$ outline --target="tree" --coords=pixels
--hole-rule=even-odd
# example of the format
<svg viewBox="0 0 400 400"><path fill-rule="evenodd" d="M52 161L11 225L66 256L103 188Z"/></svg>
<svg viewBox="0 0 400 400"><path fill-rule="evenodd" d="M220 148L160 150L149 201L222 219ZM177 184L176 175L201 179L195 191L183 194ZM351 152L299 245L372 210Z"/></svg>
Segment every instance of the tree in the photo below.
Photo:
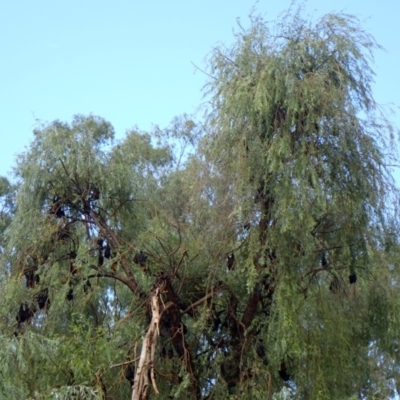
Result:
<svg viewBox="0 0 400 400"><path fill-rule="evenodd" d="M397 300L398 223L396 209L398 194L386 166L395 155L391 147L393 129L383 117L371 93L372 71L369 65L376 42L358 26L356 18L341 14L330 14L313 24L302 19L300 12L283 17L274 31L259 17L253 18L251 28L240 32L233 48L217 48L210 59L210 73L213 77L208 86L211 102L209 116L208 155L228 185L225 199L233 199L230 223L237 222L230 246L235 252L240 276L245 276L249 295L247 300L238 297L237 314L240 324L236 328L242 337L226 352L242 362L231 378L231 385L250 388L261 396L266 386L253 383L262 380L245 379L247 370L255 368L244 351L246 340L253 345L261 339L269 360L271 374L292 381L297 398L349 398L353 396L369 396L374 389L384 399L394 394L399 358L392 352L398 330L396 314ZM381 359L391 367L376 374ZM252 226L245 234L242 227ZM241 289L230 287L235 294Z"/></svg>
<svg viewBox="0 0 400 400"><path fill-rule="evenodd" d="M210 56L208 92L210 100L206 123L199 125L186 116L175 119L167 129L154 128L152 135L132 129L123 141L115 143L112 125L98 116L76 116L71 124L55 121L36 130L30 149L17 160L17 189L6 184L0 195L7 195L2 261L3 306L1 310L0 387L3 397L35 399L131 399L161 398L314 399L388 398L396 393L399 374L398 335L399 232L397 210L398 194L387 165L396 159L392 128L374 101L370 90L373 74L369 66L374 48L378 47L351 16L331 13L315 23L302 19L300 12L288 13L273 28L260 17L251 17L251 28L239 30L233 48L216 48Z"/></svg>

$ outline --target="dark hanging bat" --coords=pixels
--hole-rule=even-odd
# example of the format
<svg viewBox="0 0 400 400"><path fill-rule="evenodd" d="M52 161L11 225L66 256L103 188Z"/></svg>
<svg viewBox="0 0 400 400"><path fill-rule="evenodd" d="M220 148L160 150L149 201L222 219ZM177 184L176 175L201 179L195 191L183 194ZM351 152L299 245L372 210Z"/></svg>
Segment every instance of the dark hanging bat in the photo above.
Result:
<svg viewBox="0 0 400 400"><path fill-rule="evenodd" d="M103 247L104 240L100 238L100 239L97 240L98 250L98 266L102 266L104 262Z"/></svg>
<svg viewBox="0 0 400 400"><path fill-rule="evenodd" d="M160 335L165 338L167 338L171 336L171 334L170 330L172 326L172 319L167 310L161 314L160 323Z"/></svg>
<svg viewBox="0 0 400 400"><path fill-rule="evenodd" d="M254 288L253 298L256 303L260 302L262 300L262 296L261 289L259 286L256 286L255 290Z"/></svg>
<svg viewBox="0 0 400 400"><path fill-rule="evenodd" d="M258 339L256 343L256 352L259 357L263 360L263 364L266 365L268 365L268 360L266 354L265 347L264 347L262 339Z"/></svg>
<svg viewBox="0 0 400 400"><path fill-rule="evenodd" d="M46 310L49 309L50 305L50 300L48 296L48 289L45 289L39 293L38 296L37 300L40 311L41 310L45 308Z"/></svg>
<svg viewBox="0 0 400 400"><path fill-rule="evenodd" d="M29 288L33 288L38 284L40 283L40 278L38 274L34 274L36 273L33 270L25 272L26 283L26 287Z"/></svg>
<svg viewBox="0 0 400 400"><path fill-rule="evenodd" d="M282 362L279 371L279 375L283 381L284 379L285 383L286 381L290 380L290 375L288 374L286 366L284 362Z"/></svg>
<svg viewBox="0 0 400 400"><path fill-rule="evenodd" d="M31 319L34 315L34 310L25 303L26 304L21 304L19 310L17 314L16 319L19 324L22 323L27 322L25 323L29 324Z"/></svg>
<svg viewBox="0 0 400 400"><path fill-rule="evenodd" d="M58 218L61 218L65 216L65 213L62 207L61 199L56 195L54 195L53 199L53 203L51 208L50 213L54 215Z"/></svg>
<svg viewBox="0 0 400 400"><path fill-rule="evenodd" d="M134 257L134 261L135 263L140 265L141 269L144 271L146 271L147 267L146 265L147 257L141 250L140 253L136 253Z"/></svg>
<svg viewBox="0 0 400 400"><path fill-rule="evenodd" d="M321 264L322 268L326 268L328 266L328 262L326 256L326 252L323 252L322 255L321 260Z"/></svg>
<svg viewBox="0 0 400 400"><path fill-rule="evenodd" d="M68 301L72 301L74 299L73 288L70 288L67 293L66 298Z"/></svg>
<svg viewBox="0 0 400 400"><path fill-rule="evenodd" d="M131 385L132 387L134 383L134 369L132 365L133 364L129 364L125 369L124 374L125 379L129 381Z"/></svg>
<svg viewBox="0 0 400 400"><path fill-rule="evenodd" d="M227 264L228 270L230 270L234 269L235 257L233 252L232 254L227 256Z"/></svg>
<svg viewBox="0 0 400 400"><path fill-rule="evenodd" d="M220 319L220 315L222 312L221 310L219 313L215 313L215 315L213 319L213 324L212 331L217 333L222 323L222 320Z"/></svg>
<svg viewBox="0 0 400 400"><path fill-rule="evenodd" d="M160 352L160 356L165 359L172 359L173 357L173 351L171 347L168 348L168 350L163 346Z"/></svg>
<svg viewBox="0 0 400 400"><path fill-rule="evenodd" d="M355 272L354 272L350 274L349 277L349 283L352 284L356 283L357 281L357 276Z"/></svg>
<svg viewBox="0 0 400 400"><path fill-rule="evenodd" d="M108 243L105 247L104 252L104 257L107 259L111 258L111 249Z"/></svg>
<svg viewBox="0 0 400 400"><path fill-rule="evenodd" d="M90 195L90 199L96 201L94 200L98 200L100 197L100 192L98 188L94 187L91 191Z"/></svg>

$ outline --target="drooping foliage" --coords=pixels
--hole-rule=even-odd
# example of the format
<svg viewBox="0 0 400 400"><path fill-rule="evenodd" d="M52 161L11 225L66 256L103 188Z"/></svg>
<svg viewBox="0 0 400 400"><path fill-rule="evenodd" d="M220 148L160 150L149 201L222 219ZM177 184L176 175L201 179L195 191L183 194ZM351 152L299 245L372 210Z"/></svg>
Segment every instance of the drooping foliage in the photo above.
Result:
<svg viewBox="0 0 400 400"><path fill-rule="evenodd" d="M0 182L0 214L3 305L0 312L2 343L0 350L0 397L32 399L117 399L172 398L189 399L323 399L388 398L396 394L399 371L398 339L400 330L398 214L398 193L386 165L396 157L393 130L372 97L372 53L378 46L351 15L330 14L315 22L303 19L300 12L289 12L274 26L257 17L251 17L250 29L241 29L232 48L215 48L209 59L208 105L206 122L200 126L186 116L175 119L167 129L156 128L150 133L130 129L123 140L116 142L112 125L100 117L77 115L70 124L57 121L36 129L29 149L17 159L15 188L5 179Z"/></svg>
<svg viewBox="0 0 400 400"><path fill-rule="evenodd" d="M212 100L209 116L210 132L208 136L209 156L230 183L227 198L237 197L231 215L239 227L230 247L239 246L241 272L246 276L250 297L242 305L241 322L247 327L259 318L262 307L256 305L259 298L272 298L266 310L267 318L262 318L253 329L257 338L261 337L276 371L283 365L292 373L297 398L346 398L366 390L366 372L368 385L377 385L365 369L373 347L397 340L398 319L387 313L388 304L397 305L397 288L387 283L396 281L398 256L394 250L397 235L396 192L385 165L390 157L392 128L383 117L371 94L372 71L369 67L375 43L357 24L352 16L331 14L312 24L306 21L297 12L291 20L285 20L273 30L259 18L253 19L250 30L240 32L235 46L229 49L215 49L210 61L210 70L215 74L208 87ZM396 365L398 357L378 352L390 364ZM247 234L239 233L248 223L251 227ZM251 318L245 314L250 308L253 312Z"/></svg>

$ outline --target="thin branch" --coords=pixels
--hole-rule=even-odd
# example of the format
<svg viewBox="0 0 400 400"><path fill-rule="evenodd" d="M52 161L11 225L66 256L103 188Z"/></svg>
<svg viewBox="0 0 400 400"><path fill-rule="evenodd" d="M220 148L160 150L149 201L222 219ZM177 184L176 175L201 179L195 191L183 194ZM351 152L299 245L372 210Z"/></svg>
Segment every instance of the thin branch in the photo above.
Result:
<svg viewBox="0 0 400 400"><path fill-rule="evenodd" d="M131 360L116 364L112 365L109 367L110 369L118 367L127 365L135 363L138 359L139 361L139 357L137 357L133 360Z"/></svg>
<svg viewBox="0 0 400 400"><path fill-rule="evenodd" d="M128 287L130 288L132 292L136 294L138 289L138 287L135 282L133 282L130 280L124 278L117 274L113 273L103 272L105 273L101 273L93 274L88 276L87 279L93 278L104 277L112 278L118 280L123 283ZM97 269L97 267L92 267L93 269Z"/></svg>
<svg viewBox="0 0 400 400"><path fill-rule="evenodd" d="M174 279L180 266L181 265L183 260L186 255L187 257L187 250L184 250L182 253L181 259L180 260L176 266L173 273L172 278L173 279Z"/></svg>
<svg viewBox="0 0 400 400"><path fill-rule="evenodd" d="M213 291L211 292L201 299L193 303L185 309L186 310L181 311L181 315L188 313L190 311L199 305L203 303L209 299L210 298L214 296L215 292Z"/></svg>
<svg viewBox="0 0 400 400"><path fill-rule="evenodd" d="M164 251L167 256L168 256L168 253L166 249L162 243L161 241L161 237L160 239L157 235L156 238L156 239Z"/></svg>
<svg viewBox="0 0 400 400"><path fill-rule="evenodd" d="M178 251L181 246L182 242L182 237L181 233L180 228L179 226L175 226L173 223L172 226L176 229L179 236L179 243L175 250L172 251L169 255L169 257L171 257Z"/></svg>
<svg viewBox="0 0 400 400"><path fill-rule="evenodd" d="M61 163L64 170L64 171L68 177L70 179L72 179L71 180L77 187L77 183L70 177L70 175L64 163L60 157L59 160Z"/></svg>
<svg viewBox="0 0 400 400"><path fill-rule="evenodd" d="M218 79L214 77L206 72L200 68L195 64L192 61L191 63L192 65L201 72L208 76L209 77L215 80L216 80Z"/></svg>

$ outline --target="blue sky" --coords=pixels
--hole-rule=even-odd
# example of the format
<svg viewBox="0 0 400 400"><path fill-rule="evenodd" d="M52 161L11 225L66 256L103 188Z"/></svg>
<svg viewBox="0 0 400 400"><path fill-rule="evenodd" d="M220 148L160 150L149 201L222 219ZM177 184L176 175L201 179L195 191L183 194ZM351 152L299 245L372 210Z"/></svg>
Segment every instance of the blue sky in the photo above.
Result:
<svg viewBox="0 0 400 400"><path fill-rule="evenodd" d="M15 154L22 152L32 138L32 131L37 121L48 122L57 119L69 122L75 113L100 115L114 124L118 138L122 138L126 130L136 125L143 130L149 130L154 123L164 127L176 116L185 113L194 113L202 101L201 89L207 78L192 65L204 66L204 58L217 43L229 45L232 40L237 17L245 27L248 23L248 15L255 2L241 0L163 1L111 0L61 0L55 1L43 0L12 2L2 0L0 4L0 52L2 59L0 66L0 175L6 175L14 163ZM400 61L400 0L334 0L308 0L305 9L317 16L333 11L341 11L357 15L363 22L364 26L387 51L375 53L376 82L374 89L376 100L383 105L392 103L397 114L390 117L399 128L400 82L398 72ZM272 20L290 5L290 0L260 0L255 7L268 20Z"/></svg>

